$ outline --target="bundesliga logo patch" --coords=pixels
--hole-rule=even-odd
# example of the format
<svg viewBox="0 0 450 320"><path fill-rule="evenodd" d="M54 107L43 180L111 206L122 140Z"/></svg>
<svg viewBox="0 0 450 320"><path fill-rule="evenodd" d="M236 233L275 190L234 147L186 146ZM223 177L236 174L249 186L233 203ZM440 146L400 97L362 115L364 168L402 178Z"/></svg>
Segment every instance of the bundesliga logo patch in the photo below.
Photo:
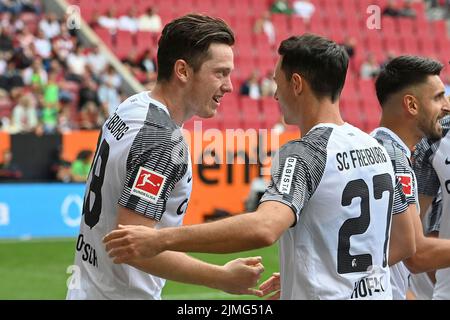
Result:
<svg viewBox="0 0 450 320"><path fill-rule="evenodd" d="M166 177L146 168L140 167L137 175L134 182L130 193L150 202L156 204L159 198L166 179Z"/></svg>
<svg viewBox="0 0 450 320"><path fill-rule="evenodd" d="M402 185L403 192L405 195L406 196L411 196L413 195L412 188L412 178L410 174L400 174L402 175L397 175L397 176L399 180Z"/></svg>

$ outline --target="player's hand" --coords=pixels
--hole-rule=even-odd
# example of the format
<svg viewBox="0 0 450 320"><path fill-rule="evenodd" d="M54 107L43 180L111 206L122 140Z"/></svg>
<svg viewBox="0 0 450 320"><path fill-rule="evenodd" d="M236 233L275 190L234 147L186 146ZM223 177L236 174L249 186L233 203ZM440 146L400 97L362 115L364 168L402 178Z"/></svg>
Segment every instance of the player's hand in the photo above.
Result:
<svg viewBox="0 0 450 320"><path fill-rule="evenodd" d="M149 227L134 225L119 225L117 229L112 231L103 238L103 242L105 243L105 250L109 253L109 257L113 258L113 263L128 263L135 259L150 258L164 251L158 247L157 234L158 230Z"/></svg>
<svg viewBox="0 0 450 320"><path fill-rule="evenodd" d="M266 298L266 300L279 300L280 298L281 287L280 282L280 273L273 273L273 275L259 286L259 291L257 291L257 295L260 297L268 296L267 295L272 293L274 294Z"/></svg>
<svg viewBox="0 0 450 320"><path fill-rule="evenodd" d="M257 289L254 289L261 276L264 271L264 267L261 262L263 258L259 257L250 257L246 258L239 258L226 263L223 267L225 274L222 280L219 289L232 294L246 294L257 295Z"/></svg>

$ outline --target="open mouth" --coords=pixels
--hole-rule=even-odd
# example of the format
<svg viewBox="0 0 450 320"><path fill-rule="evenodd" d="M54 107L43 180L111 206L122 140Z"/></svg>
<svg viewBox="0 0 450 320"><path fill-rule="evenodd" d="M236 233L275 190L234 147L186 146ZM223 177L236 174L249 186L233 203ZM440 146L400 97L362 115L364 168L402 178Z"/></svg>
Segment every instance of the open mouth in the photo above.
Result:
<svg viewBox="0 0 450 320"><path fill-rule="evenodd" d="M218 104L220 104L220 101L223 96L222 96L217 95L213 97L213 100Z"/></svg>

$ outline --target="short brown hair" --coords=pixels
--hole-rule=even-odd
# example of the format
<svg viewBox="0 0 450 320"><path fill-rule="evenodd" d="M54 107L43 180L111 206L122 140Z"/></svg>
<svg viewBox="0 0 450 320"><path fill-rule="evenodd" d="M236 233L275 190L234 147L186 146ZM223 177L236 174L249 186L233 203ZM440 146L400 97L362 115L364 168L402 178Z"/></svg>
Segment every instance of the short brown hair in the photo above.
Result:
<svg viewBox="0 0 450 320"><path fill-rule="evenodd" d="M159 47L157 55L158 65L158 81L167 81L171 79L175 62L179 59L185 60L194 70L194 72L199 70L203 62L207 59L209 47L213 43L220 43L232 46L235 41L233 31L224 21L220 19L198 14L188 14L172 21L165 26L158 43Z"/></svg>

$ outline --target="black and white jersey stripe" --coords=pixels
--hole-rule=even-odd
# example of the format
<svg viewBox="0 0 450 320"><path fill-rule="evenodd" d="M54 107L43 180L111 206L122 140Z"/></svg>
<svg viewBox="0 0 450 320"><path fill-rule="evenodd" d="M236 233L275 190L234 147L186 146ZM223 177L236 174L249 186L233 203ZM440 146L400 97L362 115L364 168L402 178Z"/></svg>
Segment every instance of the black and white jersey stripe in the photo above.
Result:
<svg viewBox="0 0 450 320"><path fill-rule="evenodd" d="M412 180L412 190L411 195L406 196L407 205L416 204L417 200L415 195L417 188L417 182L413 170L411 166L411 162L407 155L409 152L389 134L383 130L379 130L375 133L374 137L386 150L391 160L394 171L396 175L407 174L411 176ZM397 180L397 184L396 188L401 187L401 183Z"/></svg>
<svg viewBox="0 0 450 320"><path fill-rule="evenodd" d="M138 213L150 218L160 221L166 209L166 204L171 192L177 183L186 173L188 166L188 147L181 135L180 130L165 111L155 106L150 106L146 118L145 123L136 136L131 147L127 160L127 173L125 185L123 191L119 200L119 204ZM131 194L132 187L140 167L151 170L166 177L166 182L161 192L161 196L155 205L141 198Z"/></svg>
<svg viewBox="0 0 450 320"><path fill-rule="evenodd" d="M272 167L272 172L270 185L263 196L261 202L273 200L286 204L296 213L297 219L300 214L302 209L313 194L320 182L325 169L327 158L327 145L333 128L327 127L319 127L309 132L302 139L289 142L280 149L273 162ZM288 158L294 158L297 160L291 183L292 186L289 193L283 193L280 189L280 184L285 167Z"/></svg>

